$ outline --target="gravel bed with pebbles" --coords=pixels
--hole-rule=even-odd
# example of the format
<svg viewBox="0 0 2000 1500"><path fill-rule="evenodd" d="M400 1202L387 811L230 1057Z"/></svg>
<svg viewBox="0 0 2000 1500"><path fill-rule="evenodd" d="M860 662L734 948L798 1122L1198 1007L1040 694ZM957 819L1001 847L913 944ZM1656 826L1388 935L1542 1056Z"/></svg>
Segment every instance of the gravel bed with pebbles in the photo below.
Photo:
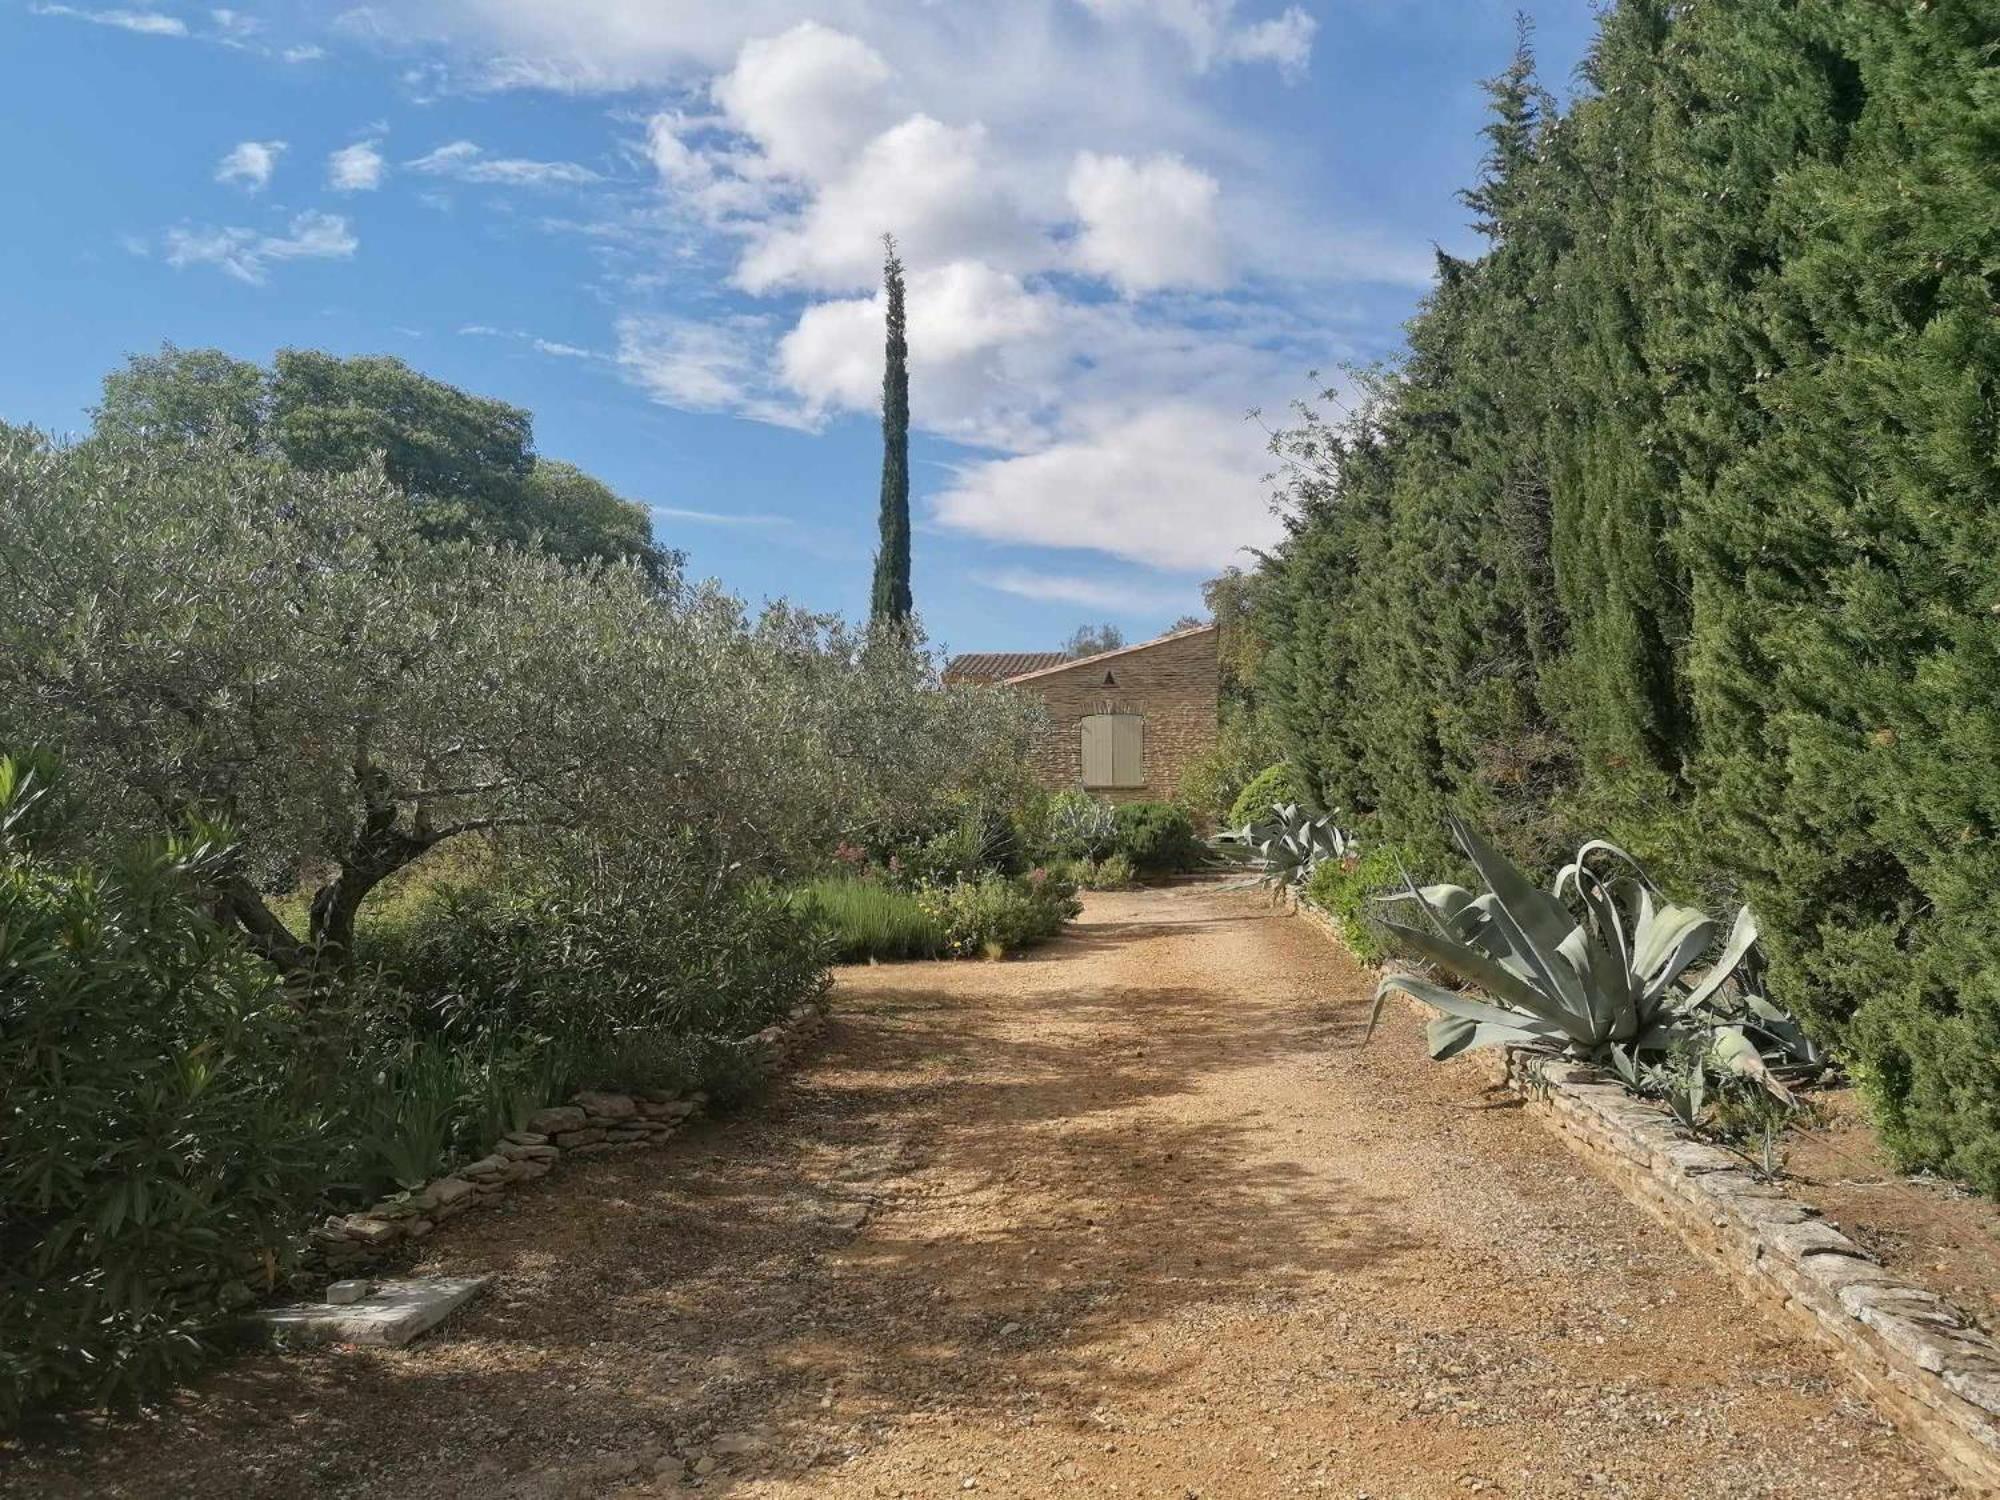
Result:
<svg viewBox="0 0 2000 1500"><path fill-rule="evenodd" d="M1192 884L1093 897L1070 935L1015 962L900 965L842 971L822 1049L747 1113L691 1128L660 1148L580 1162L424 1239L418 1271L496 1276L492 1291L449 1326L409 1348L239 1359L148 1416L86 1425L0 1453L0 1496L341 1496L577 1500L700 1493L748 1497L1120 1496L1551 1497L1945 1497L1948 1484L1847 1389L1826 1354L1748 1308L1723 1280L1586 1170L1472 1064L1430 1065L1412 1024L1358 1046L1370 985L1346 957L1256 898Z"/></svg>

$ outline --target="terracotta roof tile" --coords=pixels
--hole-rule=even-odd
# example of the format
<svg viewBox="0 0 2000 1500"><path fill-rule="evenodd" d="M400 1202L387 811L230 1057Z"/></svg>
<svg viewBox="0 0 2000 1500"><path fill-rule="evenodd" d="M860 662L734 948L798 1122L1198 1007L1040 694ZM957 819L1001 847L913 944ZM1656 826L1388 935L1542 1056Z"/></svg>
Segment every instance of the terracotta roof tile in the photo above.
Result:
<svg viewBox="0 0 2000 1500"><path fill-rule="evenodd" d="M1062 651L1030 651L1026 652L1001 652L967 653L952 657L946 667L943 678L948 682L999 682L1022 673L1044 669L1062 664L1068 659Z"/></svg>
<svg viewBox="0 0 2000 1500"><path fill-rule="evenodd" d="M1005 680L1011 682L1036 677L1056 670L1077 667L1128 655L1192 636L1217 631L1217 625L1212 621L1165 634L1146 641L1139 642L1080 658L1070 658L1062 653L1026 653L1026 655L1055 655L1054 662L1018 669Z"/></svg>

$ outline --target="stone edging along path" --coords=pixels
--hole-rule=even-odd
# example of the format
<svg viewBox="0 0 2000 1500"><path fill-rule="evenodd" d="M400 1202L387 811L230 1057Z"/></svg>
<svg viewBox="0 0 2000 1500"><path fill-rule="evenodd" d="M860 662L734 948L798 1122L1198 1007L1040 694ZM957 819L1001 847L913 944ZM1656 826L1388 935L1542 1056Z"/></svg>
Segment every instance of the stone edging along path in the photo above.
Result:
<svg viewBox="0 0 2000 1500"><path fill-rule="evenodd" d="M1665 1107L1633 1096L1601 1070L1509 1047L1479 1055L1567 1145L1733 1281L1744 1295L1829 1346L1888 1419L1933 1454L1955 1480L1975 1495L2000 1496L2000 1347L1942 1298L1895 1275L1803 1203L1762 1181L1734 1155L1688 1136ZM1303 900L1294 903L1298 915L1346 951L1334 921Z"/></svg>
<svg viewBox="0 0 2000 1500"><path fill-rule="evenodd" d="M427 1237L440 1223L503 1196L510 1186L544 1177L560 1160L643 1148L668 1139L707 1106L707 1095L624 1094L585 1090L566 1104L541 1109L529 1118L525 1129L508 1133L490 1154L431 1181L419 1190L397 1195L358 1212L329 1218L313 1231L307 1267L338 1278L370 1263L397 1247ZM824 997L795 1006L784 1020L749 1036L743 1043L768 1071L783 1065L825 1025L826 1009Z"/></svg>

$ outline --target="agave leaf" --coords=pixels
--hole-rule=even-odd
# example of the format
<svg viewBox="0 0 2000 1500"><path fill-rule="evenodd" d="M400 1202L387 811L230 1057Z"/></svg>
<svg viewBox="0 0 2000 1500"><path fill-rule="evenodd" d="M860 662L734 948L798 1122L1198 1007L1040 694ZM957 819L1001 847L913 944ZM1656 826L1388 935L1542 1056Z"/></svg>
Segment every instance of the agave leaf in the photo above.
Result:
<svg viewBox="0 0 2000 1500"><path fill-rule="evenodd" d="M1453 935L1478 947L1527 982L1533 983L1532 971L1508 941L1505 933L1493 919L1493 910L1500 903L1489 893L1478 896L1453 924Z"/></svg>
<svg viewBox="0 0 2000 1500"><path fill-rule="evenodd" d="M1537 1038L1515 1026L1479 1023L1444 1016L1426 1024L1426 1037L1429 1055L1433 1061L1444 1061L1465 1052L1500 1046L1538 1046Z"/></svg>
<svg viewBox="0 0 2000 1500"><path fill-rule="evenodd" d="M1443 1013L1449 1020L1504 1036L1511 1043L1561 1047L1568 1039L1560 1026L1493 1004L1466 997L1414 976L1390 974L1378 984L1368 1032L1371 1037L1387 995L1400 991Z"/></svg>
<svg viewBox="0 0 2000 1500"><path fill-rule="evenodd" d="M1638 996L1625 929L1614 900L1601 881L1587 871L1576 882L1589 919L1566 940L1562 952L1584 979L1591 1010L1591 1043L1596 1044L1611 1040L1631 1040L1641 1029Z"/></svg>
<svg viewBox="0 0 2000 1500"><path fill-rule="evenodd" d="M1703 1005L1716 993L1735 971L1759 937L1759 928L1750 907L1745 906L1739 909L1722 953L1689 997L1687 1003L1691 1008Z"/></svg>
<svg viewBox="0 0 2000 1500"><path fill-rule="evenodd" d="M1613 1044L1608 1049L1608 1057L1614 1069L1627 1087L1637 1091L1641 1086L1632 1051L1622 1044Z"/></svg>
<svg viewBox="0 0 2000 1500"><path fill-rule="evenodd" d="M1576 879L1579 873L1588 871L1588 862L1593 854L1605 853L1627 866L1643 889L1657 889L1649 874L1639 860L1619 845L1606 840L1590 840L1581 846L1573 860L1559 871L1552 890L1560 898L1567 883Z"/></svg>
<svg viewBox="0 0 2000 1500"><path fill-rule="evenodd" d="M1762 996L1750 995L1743 998L1750 1015L1739 1022L1743 1027L1768 1037L1788 1062L1810 1065L1823 1064L1824 1054L1793 1017L1789 1016Z"/></svg>
<svg viewBox="0 0 2000 1500"><path fill-rule="evenodd" d="M1723 1027L1715 1031L1709 1052L1709 1058L1717 1067L1755 1080L1776 1098L1788 1104L1795 1103L1794 1096L1770 1072L1760 1050L1738 1027Z"/></svg>
<svg viewBox="0 0 2000 1500"><path fill-rule="evenodd" d="M1477 949L1445 936L1386 920L1381 925L1414 952L1481 989L1510 1008L1560 1031L1564 1035L1581 1041L1572 1016L1560 1003Z"/></svg>
<svg viewBox="0 0 2000 1500"><path fill-rule="evenodd" d="M1449 1016L1481 1024L1507 1027L1532 1036L1540 1041L1562 1043L1568 1040L1567 1033L1555 1023L1487 1001L1473 998L1411 975L1391 974L1382 980L1377 989L1392 988L1413 997Z"/></svg>
<svg viewBox="0 0 2000 1500"><path fill-rule="evenodd" d="M1390 893L1378 898L1381 904L1414 901L1421 902L1449 926L1464 908L1474 904L1475 898L1472 892L1463 887L1451 884L1436 884L1419 888L1408 886L1403 890Z"/></svg>
<svg viewBox="0 0 2000 1500"><path fill-rule="evenodd" d="M1648 1000L1657 999L1713 942L1716 926L1713 918L1693 907L1669 903L1657 909L1636 937L1631 967L1644 983L1643 997Z"/></svg>
<svg viewBox="0 0 2000 1500"><path fill-rule="evenodd" d="M1491 910L1492 919L1507 938L1509 945L1533 973L1539 987L1587 1028L1590 1008L1578 974L1557 950L1577 924L1566 905L1537 887L1510 861L1486 844L1462 818L1450 818L1451 830L1497 900Z"/></svg>

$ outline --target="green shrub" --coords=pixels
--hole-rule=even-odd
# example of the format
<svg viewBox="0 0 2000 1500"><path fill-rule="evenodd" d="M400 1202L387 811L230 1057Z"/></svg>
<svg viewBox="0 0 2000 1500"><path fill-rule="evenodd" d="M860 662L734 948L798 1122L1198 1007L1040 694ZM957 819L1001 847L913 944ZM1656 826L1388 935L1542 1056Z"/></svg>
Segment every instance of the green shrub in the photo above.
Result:
<svg viewBox="0 0 2000 1500"><path fill-rule="evenodd" d="M530 1113L567 1096L575 1087L576 1060L560 1040L531 1032L470 1036L411 1033L385 1022L385 1009L375 995L356 998L346 1029L348 1045L319 1091L329 1122L328 1145L320 1189L349 1207L366 1206L388 1193L418 1187L456 1165L488 1153L505 1132L522 1128Z"/></svg>
<svg viewBox="0 0 2000 1500"><path fill-rule="evenodd" d="M1119 844L1119 826L1115 811L1111 804L1080 790L1067 790L1050 799L1044 820L1045 851L1050 858L1098 860L1117 849Z"/></svg>
<svg viewBox="0 0 2000 1500"><path fill-rule="evenodd" d="M1055 936L1082 909L1071 884L1043 869L1017 881L998 876L927 891L920 898L925 910L942 933L946 952L957 957L984 956L994 958Z"/></svg>
<svg viewBox="0 0 2000 1500"><path fill-rule="evenodd" d="M1186 810L1171 803L1135 802L1115 807L1116 852L1128 859L1139 877L1156 877L1198 868L1205 861L1206 851Z"/></svg>
<svg viewBox="0 0 2000 1500"><path fill-rule="evenodd" d="M359 1206L483 1153L534 1109L588 1085L700 1089L723 1101L756 1079L743 1041L823 986L825 948L812 915L769 889L715 880L686 852L559 844L480 885L439 884L364 930L370 945L356 974L324 995L308 1022L271 967L210 917L204 895L233 870L218 841L152 847L107 868L59 866L27 847L38 790L19 761L0 759L0 1316L0 1428L37 1409L130 1399L182 1377L205 1355L219 1324L290 1268L315 1213Z"/></svg>
<svg viewBox="0 0 2000 1500"><path fill-rule="evenodd" d="M845 963L933 958L946 952L943 930L916 894L883 881L850 876L827 876L800 889L801 898L822 923L832 945L835 961Z"/></svg>
<svg viewBox="0 0 2000 1500"><path fill-rule="evenodd" d="M1199 828L1210 829L1224 825L1241 827L1231 816L1238 797L1265 765L1269 751L1257 741L1249 714L1230 712L1230 705L1225 704L1216 744L1190 762L1182 772L1175 799L1188 809Z"/></svg>
<svg viewBox="0 0 2000 1500"><path fill-rule="evenodd" d="M1100 860L1073 860L1061 861L1050 867L1050 873L1082 889L1095 891L1125 889L1137 883L1137 873L1130 859L1123 854L1113 853Z"/></svg>
<svg viewBox="0 0 2000 1500"><path fill-rule="evenodd" d="M1059 872L1036 870L1021 878L989 873L972 880L929 886L913 892L884 881L850 876L826 877L801 889L802 902L818 915L841 962L884 961L1002 954L1055 935L1080 909L1073 882Z"/></svg>
<svg viewBox="0 0 2000 1500"><path fill-rule="evenodd" d="M1417 870L1411 851L1400 846L1363 841L1358 857L1345 860L1329 860L1319 863L1304 891L1305 898L1334 917L1344 944L1364 963L1380 963L1391 951L1372 916L1374 898L1403 887L1402 869Z"/></svg>
<svg viewBox="0 0 2000 1500"><path fill-rule="evenodd" d="M977 879L988 873L1019 874L1026 868L1022 834L1008 810L986 802L962 807L949 825L923 836L884 847L884 864L893 859L893 873L899 882L911 888L928 885L947 885Z"/></svg>
<svg viewBox="0 0 2000 1500"><path fill-rule="evenodd" d="M201 1358L212 1325L284 1268L327 1161L326 1116L311 1100L300 1016L269 970L215 925L193 894L193 879L214 853L187 845L137 852L112 869L60 868L15 848L0 853L0 1304L7 1332L0 1340L0 1429L38 1408L125 1400L181 1377Z"/></svg>
<svg viewBox="0 0 2000 1500"><path fill-rule="evenodd" d="M537 861L488 885L450 889L397 933L367 950L382 981L411 999L413 1025L471 1043L542 1036L555 1048L547 1069L559 1087L679 1088L704 1084L707 1064L823 987L828 952L812 915L772 887L719 880L691 851L564 842L548 848Z"/></svg>
<svg viewBox="0 0 2000 1500"><path fill-rule="evenodd" d="M1268 819L1274 806L1289 804L1310 805L1312 798L1302 773L1289 763L1282 762L1265 768L1246 783L1229 808L1228 823L1233 829Z"/></svg>

